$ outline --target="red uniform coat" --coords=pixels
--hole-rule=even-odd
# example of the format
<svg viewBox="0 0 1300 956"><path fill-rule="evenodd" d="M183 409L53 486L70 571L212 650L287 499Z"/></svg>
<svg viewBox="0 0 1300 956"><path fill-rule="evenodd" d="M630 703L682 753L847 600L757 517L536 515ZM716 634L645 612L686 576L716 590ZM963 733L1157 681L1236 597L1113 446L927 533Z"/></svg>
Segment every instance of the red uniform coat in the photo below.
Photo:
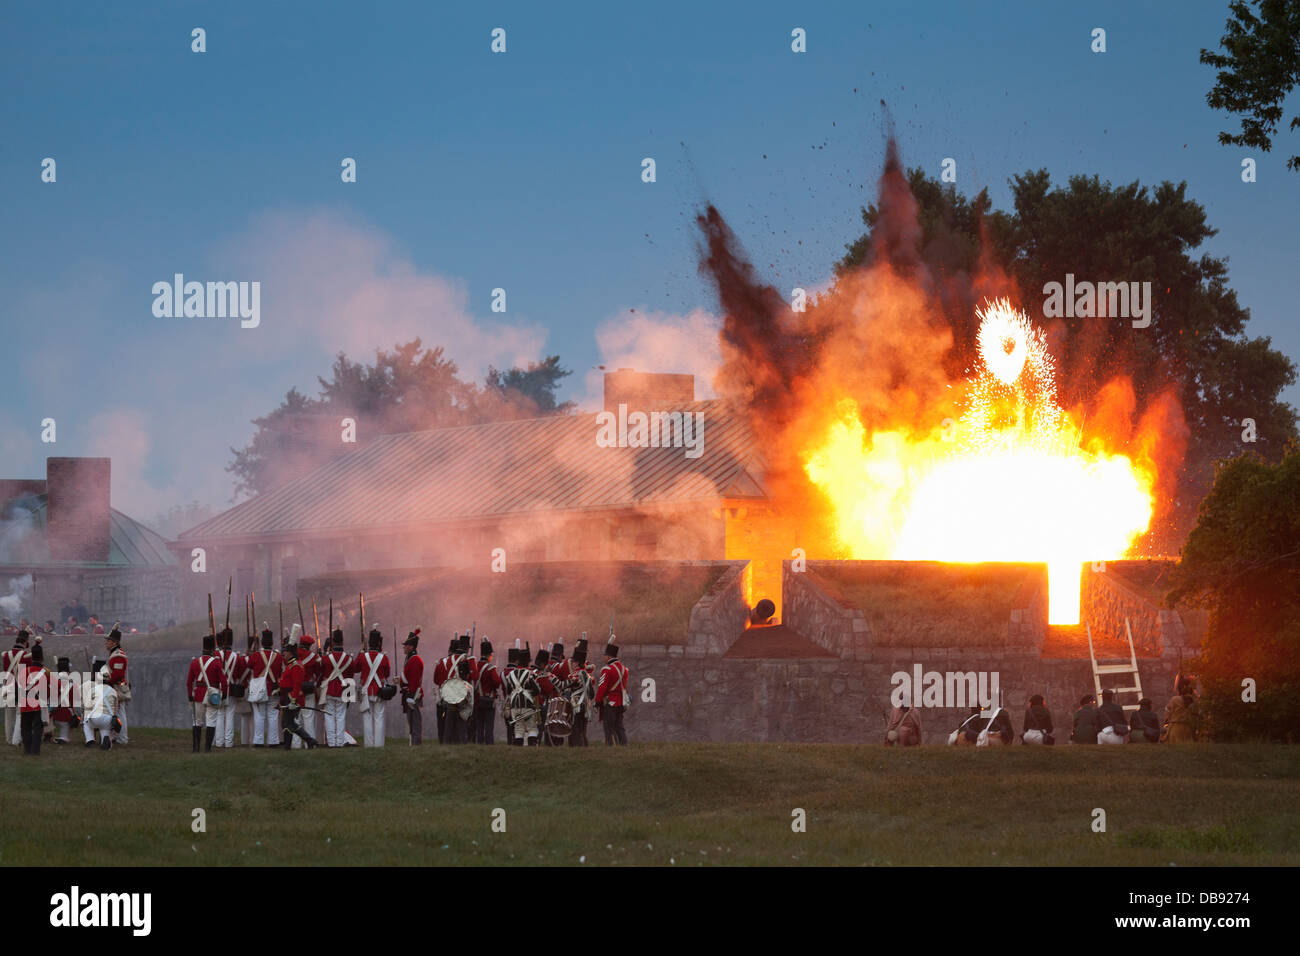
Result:
<svg viewBox="0 0 1300 956"><path fill-rule="evenodd" d="M596 703L607 702L614 706L625 706L627 702L626 690L629 677L628 668L616 659L611 661L602 668L600 680L595 699Z"/></svg>
<svg viewBox="0 0 1300 956"><path fill-rule="evenodd" d="M541 701L545 701L558 695L556 688L552 682L549 674L544 670L540 670L535 667L531 666L527 669L531 671L541 691Z"/></svg>
<svg viewBox="0 0 1300 956"><path fill-rule="evenodd" d="M320 661L319 676L320 682L327 682L325 689L327 697L339 698L343 696L344 688L344 679L351 674L353 667L352 656L343 651L331 651ZM336 671L341 676L330 679Z"/></svg>
<svg viewBox="0 0 1300 956"><path fill-rule="evenodd" d="M24 663L19 668L17 676L18 680L18 701L21 713L40 711L48 706L48 673L43 666Z"/></svg>
<svg viewBox="0 0 1300 956"><path fill-rule="evenodd" d="M411 654L405 661L400 679L400 687L403 698L412 697L418 705L422 700L422 684L424 668L424 662L418 654Z"/></svg>
<svg viewBox="0 0 1300 956"><path fill-rule="evenodd" d="M74 716L73 705L73 697L76 684L70 673L62 673L51 674L52 690L51 704L52 708L50 716L52 722L70 722Z"/></svg>
<svg viewBox="0 0 1300 956"><path fill-rule="evenodd" d="M358 685L358 696L377 697L381 688L390 675L390 667L388 657L381 651L365 651L353 660L349 675L355 677ZM375 670L375 677L371 680L370 673Z"/></svg>
<svg viewBox="0 0 1300 956"><path fill-rule="evenodd" d="M16 676L24 659L28 657L28 649L17 646L0 654L0 671Z"/></svg>
<svg viewBox="0 0 1300 956"><path fill-rule="evenodd" d="M547 668L553 680L557 682L562 681L568 678L570 674L570 662L567 660L559 660L551 663Z"/></svg>
<svg viewBox="0 0 1300 956"><path fill-rule="evenodd" d="M245 658L246 670L250 677L261 677L269 671L267 686L268 692L276 689L283 669L283 659L281 654L269 649L263 649L250 654Z"/></svg>
<svg viewBox="0 0 1300 956"><path fill-rule="evenodd" d="M299 707L306 706L306 698L302 688L303 683L308 677L302 660L295 660L285 667L281 675L279 687L282 693L287 695L290 702Z"/></svg>
<svg viewBox="0 0 1300 956"><path fill-rule="evenodd" d="M495 697L497 693L503 686L503 681L501 675L492 663L481 660L475 686L476 694L480 697L490 699Z"/></svg>
<svg viewBox="0 0 1300 956"><path fill-rule="evenodd" d="M227 678L227 686L239 683L238 677L240 673L242 660L241 656L232 649L218 649L217 653L221 661L223 672ZM223 696L227 693L223 689Z"/></svg>
<svg viewBox="0 0 1300 956"><path fill-rule="evenodd" d="M111 651L108 661L109 674L105 682L114 688L126 681L128 660L125 652L119 647Z"/></svg>
<svg viewBox="0 0 1300 956"><path fill-rule="evenodd" d="M214 655L210 656L206 655L192 660L187 676L187 690L189 699L193 702L205 702L209 684L212 689L219 690L224 698L228 690L227 682L221 667L221 659ZM207 679L206 684L202 675L205 674Z"/></svg>

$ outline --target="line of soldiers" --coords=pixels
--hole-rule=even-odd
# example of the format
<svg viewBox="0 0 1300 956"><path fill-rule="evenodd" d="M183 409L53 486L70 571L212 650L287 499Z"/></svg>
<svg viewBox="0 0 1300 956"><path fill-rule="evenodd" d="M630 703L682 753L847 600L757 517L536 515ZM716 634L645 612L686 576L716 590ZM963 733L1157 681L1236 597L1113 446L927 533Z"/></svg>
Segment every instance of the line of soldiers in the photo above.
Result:
<svg viewBox="0 0 1300 956"><path fill-rule="evenodd" d="M54 672L45 667L41 635L33 639L26 629L18 631L13 648L0 655L0 705L4 710L4 739L14 745L21 745L26 755L39 756L42 740L66 745L72 728L82 727L86 747L99 745L103 751L127 742L127 704L132 697L127 677L127 657L121 646L121 630L116 626L105 637L106 658L87 659L89 670L81 674L72 671L69 657L57 657Z"/></svg>
<svg viewBox="0 0 1300 956"><path fill-rule="evenodd" d="M192 752L233 746L236 723L241 726L241 742L259 747L357 746L345 727L348 708L355 703L362 712L364 746L384 746L386 702L399 695L411 745L423 743L424 662L418 651L420 628L410 632L403 644L404 658L398 670L383 651L383 638L377 627L369 632L366 650L353 655L344 650L343 630L333 630L326 650L295 623L277 653L269 627L250 639L247 654L234 652L231 629L203 637L203 653L190 663L185 686L193 712ZM628 743L622 719L627 706L629 674L612 639L605 649L605 662L598 675L587 659L587 640L582 638L568 661L561 641L531 657L531 647L511 647L503 672L494 665L494 645L484 637L474 660L470 634L453 635L447 655L437 662L432 672L439 744L495 743L497 699L501 700L509 745L587 746L587 727L594 708L604 725L607 745Z"/></svg>

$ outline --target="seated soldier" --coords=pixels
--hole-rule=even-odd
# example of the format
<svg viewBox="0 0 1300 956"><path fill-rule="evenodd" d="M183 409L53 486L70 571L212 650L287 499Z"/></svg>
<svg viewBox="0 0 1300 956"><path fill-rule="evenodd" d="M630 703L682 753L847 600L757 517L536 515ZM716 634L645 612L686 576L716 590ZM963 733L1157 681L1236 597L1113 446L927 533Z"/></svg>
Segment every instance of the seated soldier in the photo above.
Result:
<svg viewBox="0 0 1300 956"><path fill-rule="evenodd" d="M1009 745L1013 742L1015 734L1011 720L1005 709L998 707L986 725L986 732L982 741L977 738L977 745L989 746L995 744Z"/></svg>
<svg viewBox="0 0 1300 956"><path fill-rule="evenodd" d="M1139 702L1139 709L1133 715L1131 722L1131 734L1130 741L1134 743L1158 743L1161 735L1161 724L1159 718L1152 709L1152 701L1148 698L1142 698Z"/></svg>
<svg viewBox="0 0 1300 956"><path fill-rule="evenodd" d="M1050 711L1046 708L1044 699L1042 695L1035 694L1030 697L1024 720L1024 730L1022 734L1022 740L1024 744L1037 745L1049 745L1054 744L1053 725Z"/></svg>
<svg viewBox="0 0 1300 956"><path fill-rule="evenodd" d="M1071 741L1076 744L1096 744L1099 729L1095 695L1087 694L1082 697L1080 703L1080 709L1074 714Z"/></svg>
<svg viewBox="0 0 1300 956"><path fill-rule="evenodd" d="M973 706L970 714L960 726L949 736L949 745L966 746L974 746L977 741L979 734L988 724L988 718L981 717L981 707Z"/></svg>
<svg viewBox="0 0 1300 956"><path fill-rule="evenodd" d="M894 708L888 719L885 746L916 746L921 744L922 738L920 721L916 710L906 706Z"/></svg>
<svg viewBox="0 0 1300 956"><path fill-rule="evenodd" d="M1098 743L1110 745L1127 743L1130 730L1122 707L1114 701L1115 692L1107 688L1102 695L1102 704L1098 711L1098 725L1100 729L1097 739Z"/></svg>

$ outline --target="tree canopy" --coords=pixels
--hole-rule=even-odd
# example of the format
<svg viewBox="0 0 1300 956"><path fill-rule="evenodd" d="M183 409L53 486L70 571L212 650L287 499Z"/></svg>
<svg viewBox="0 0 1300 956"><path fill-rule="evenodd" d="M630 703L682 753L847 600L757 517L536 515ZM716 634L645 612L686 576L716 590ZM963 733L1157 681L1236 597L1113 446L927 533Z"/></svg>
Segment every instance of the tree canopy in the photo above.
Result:
<svg viewBox="0 0 1300 956"><path fill-rule="evenodd" d="M311 398L292 388L278 407L252 422L257 428L250 443L242 449L231 449L233 457L226 470L236 478L236 494L255 495L308 472L340 452L340 423L344 417L354 419L358 436L369 436L569 413L574 404L557 402L555 392L570 371L561 367L559 355L503 372L491 368L482 386L461 379L455 362L445 357L442 347L425 348L419 338L388 350L377 350L374 363L356 362L341 352L336 356L329 378L318 377L319 397Z"/></svg>
<svg viewBox="0 0 1300 956"><path fill-rule="evenodd" d="M1242 456L1223 464L1199 511L1198 522L1190 534L1172 578L1169 602L1205 608L1209 613L1209 624L1198 666L1217 739L1251 736L1293 740L1300 736L1300 562L1300 447L1294 445L1280 462L1272 465L1254 456ZM1257 700L1243 701L1243 680L1255 681Z"/></svg>
<svg viewBox="0 0 1300 956"><path fill-rule="evenodd" d="M1231 13L1220 41L1223 53L1201 49L1200 62L1218 68L1216 83L1205 99L1212 108L1242 115L1240 133L1219 132L1220 144L1251 147L1269 152L1283 114L1283 101L1300 80L1300 0L1233 0L1229 7ZM1300 172L1300 155L1291 155L1287 161L1288 168ZM1300 116L1292 116L1289 125L1290 130L1300 129Z"/></svg>

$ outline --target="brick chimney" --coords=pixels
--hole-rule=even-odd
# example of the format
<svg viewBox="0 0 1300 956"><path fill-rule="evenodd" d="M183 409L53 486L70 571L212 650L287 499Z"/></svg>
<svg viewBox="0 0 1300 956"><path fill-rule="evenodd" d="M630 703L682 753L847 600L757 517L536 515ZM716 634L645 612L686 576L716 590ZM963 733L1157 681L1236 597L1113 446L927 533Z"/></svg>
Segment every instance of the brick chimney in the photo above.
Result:
<svg viewBox="0 0 1300 956"><path fill-rule="evenodd" d="M644 373L625 368L604 374L604 410L616 412L619 405L624 403L631 410L645 411L668 406L677 406L694 402L694 375L688 374Z"/></svg>
<svg viewBox="0 0 1300 956"><path fill-rule="evenodd" d="M52 458L47 458L46 490L48 497L48 519L47 540L51 558L64 561L108 561L110 547L110 473L111 460L107 458Z"/></svg>

